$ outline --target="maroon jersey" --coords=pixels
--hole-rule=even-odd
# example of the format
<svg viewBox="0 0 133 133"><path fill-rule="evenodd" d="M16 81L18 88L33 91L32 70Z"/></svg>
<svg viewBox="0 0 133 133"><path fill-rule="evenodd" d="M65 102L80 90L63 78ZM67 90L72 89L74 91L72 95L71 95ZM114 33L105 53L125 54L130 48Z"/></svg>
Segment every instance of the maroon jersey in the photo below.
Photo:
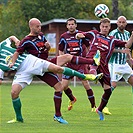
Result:
<svg viewBox="0 0 133 133"><path fill-rule="evenodd" d="M66 32L61 35L59 45L59 50L65 52L63 53L68 53L72 55L81 56L85 56L86 54L86 49L85 51L86 47L90 46L89 45L88 40L84 39L79 39L79 40L75 38L75 36L77 33L81 33L81 31L75 30L77 31L73 34L70 34L69 31Z"/></svg>
<svg viewBox="0 0 133 133"><path fill-rule="evenodd" d="M125 47L126 42L124 42L114 38L113 36L108 36L106 37L98 32L99 31L93 30L85 33L84 32L85 37L89 39L91 44L90 43L90 48L88 54L87 52L87 57L90 58L90 57L92 58L98 49L99 51L100 49L101 57L101 61L100 59L101 64L107 65L114 49L116 47L114 46Z"/></svg>
<svg viewBox="0 0 133 133"><path fill-rule="evenodd" d="M31 54L37 57L42 59L47 60L48 56L48 51L45 46L46 45L44 45L47 40L46 39L44 35L42 34L44 33L41 33L37 36L29 35L24 38L20 43L19 48L18 46L17 51L20 55L21 54L24 52L28 52L26 53ZM43 81L45 82L52 87L54 87L56 83L57 84L59 81L59 79L57 75L51 72L44 72L46 73L42 76L36 76L39 78Z"/></svg>
<svg viewBox="0 0 133 133"><path fill-rule="evenodd" d="M108 63L113 51L115 47L116 46L121 47L125 47L126 42L120 41L122 40L115 39L115 38L111 36L107 36L107 37L103 35L99 32L96 30L92 30L84 33L85 37L85 38L89 39L90 43L90 48L88 52L86 57L89 58L93 58L93 57L96 53L97 50L100 50L101 56L100 62L100 66L98 66L98 70L97 68L98 73L103 73L104 75L102 79L101 80L102 85L103 83L103 82L109 85L110 85L110 74L108 68Z"/></svg>
<svg viewBox="0 0 133 133"><path fill-rule="evenodd" d="M70 34L69 31L66 32L61 35L59 45L59 50L64 52L65 54L68 53L72 55L80 56L85 57L86 55L86 49L89 45L89 43L87 39L79 39L79 40L75 38L75 37L77 33L81 33L83 31L75 30L77 31L73 34ZM88 71L86 65L77 65L69 63L68 62L67 67L68 67L75 70L80 72L83 73L88 73ZM73 77L74 76L69 76L63 75L63 78L66 79L72 79Z"/></svg>
<svg viewBox="0 0 133 133"><path fill-rule="evenodd" d="M46 39L44 35L43 34L43 33L38 34L40 35L35 36L31 35L27 35L20 43L19 47L17 48L17 52L21 54L24 52L28 52L26 53L31 54L39 58L44 59L46 60L48 57L48 51L45 46L46 45L44 45L47 40Z"/></svg>

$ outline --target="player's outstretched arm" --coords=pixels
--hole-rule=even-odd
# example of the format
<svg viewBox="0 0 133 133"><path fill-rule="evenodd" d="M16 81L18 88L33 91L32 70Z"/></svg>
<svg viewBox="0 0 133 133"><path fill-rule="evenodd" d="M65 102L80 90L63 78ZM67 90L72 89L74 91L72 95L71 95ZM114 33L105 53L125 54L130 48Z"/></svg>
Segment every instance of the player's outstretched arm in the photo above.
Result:
<svg viewBox="0 0 133 133"><path fill-rule="evenodd" d="M20 43L20 40L15 36L11 36L9 37L11 41L15 42L15 46L18 47Z"/></svg>
<svg viewBox="0 0 133 133"><path fill-rule="evenodd" d="M19 53L17 52L15 52L12 57L12 60L10 64L9 65L10 68L14 65L19 55Z"/></svg>
<svg viewBox="0 0 133 133"><path fill-rule="evenodd" d="M129 40L127 42L125 46L125 47L130 48L132 46L133 40L133 30Z"/></svg>
<svg viewBox="0 0 133 133"><path fill-rule="evenodd" d="M85 38L85 36L81 33L77 33L75 37L77 39Z"/></svg>
<svg viewBox="0 0 133 133"><path fill-rule="evenodd" d="M130 49L128 48L124 48L126 49L115 49L114 48L113 53L124 53L129 54L130 53Z"/></svg>

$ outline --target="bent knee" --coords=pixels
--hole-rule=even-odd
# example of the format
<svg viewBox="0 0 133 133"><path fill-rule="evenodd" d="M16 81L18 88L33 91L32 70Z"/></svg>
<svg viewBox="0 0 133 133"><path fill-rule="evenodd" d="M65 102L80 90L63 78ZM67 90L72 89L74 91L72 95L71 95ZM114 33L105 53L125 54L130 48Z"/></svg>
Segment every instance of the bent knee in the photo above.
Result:
<svg viewBox="0 0 133 133"><path fill-rule="evenodd" d="M20 92L21 92L22 88L21 86L17 84L18 85L14 84L16 85L12 85L11 95L12 99L14 99L18 97Z"/></svg>
<svg viewBox="0 0 133 133"><path fill-rule="evenodd" d="M71 61L71 60L73 56L74 55L69 54L65 54L67 59L69 60L67 61Z"/></svg>
<svg viewBox="0 0 133 133"><path fill-rule="evenodd" d="M12 99L14 99L18 97L20 92L12 90L11 91L11 95Z"/></svg>

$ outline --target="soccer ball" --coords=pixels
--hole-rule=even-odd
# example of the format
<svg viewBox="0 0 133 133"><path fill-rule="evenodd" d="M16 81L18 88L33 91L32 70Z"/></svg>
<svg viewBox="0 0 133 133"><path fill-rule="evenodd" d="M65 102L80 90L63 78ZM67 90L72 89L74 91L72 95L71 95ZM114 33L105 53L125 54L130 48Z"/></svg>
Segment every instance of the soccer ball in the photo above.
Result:
<svg viewBox="0 0 133 133"><path fill-rule="evenodd" d="M106 18L107 17L109 13L109 9L108 6L107 6L104 4L98 4L95 8L94 13L96 17L101 18Z"/></svg>

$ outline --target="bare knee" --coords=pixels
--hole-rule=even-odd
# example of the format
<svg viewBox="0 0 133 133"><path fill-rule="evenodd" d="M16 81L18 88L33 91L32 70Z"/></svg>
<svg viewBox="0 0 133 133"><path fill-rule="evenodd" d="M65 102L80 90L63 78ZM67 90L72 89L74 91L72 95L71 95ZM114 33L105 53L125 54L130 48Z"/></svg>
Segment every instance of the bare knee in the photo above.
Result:
<svg viewBox="0 0 133 133"><path fill-rule="evenodd" d="M14 85L12 86L11 95L12 99L14 99L18 98L20 93L22 89L23 88L19 85Z"/></svg>
<svg viewBox="0 0 133 133"><path fill-rule="evenodd" d="M56 68L55 66L54 72L60 74L61 72L62 74L64 70L63 67L57 66Z"/></svg>
<svg viewBox="0 0 133 133"><path fill-rule="evenodd" d="M65 54L68 62L72 62L71 61L73 57L73 55L67 54Z"/></svg>
<svg viewBox="0 0 133 133"><path fill-rule="evenodd" d="M87 81L83 80L82 79L82 83L85 89L87 90L91 89L89 82L86 80Z"/></svg>
<svg viewBox="0 0 133 133"><path fill-rule="evenodd" d="M11 95L12 99L16 99L19 95L17 91L11 90Z"/></svg>
<svg viewBox="0 0 133 133"><path fill-rule="evenodd" d="M57 65L62 66L66 64L67 63L71 62L71 61L73 57L73 55L67 54L63 54L65 55L58 56L57 59Z"/></svg>
<svg viewBox="0 0 133 133"><path fill-rule="evenodd" d="M133 85L133 76L130 76L129 80L128 78L128 82L132 87Z"/></svg>
<svg viewBox="0 0 133 133"><path fill-rule="evenodd" d="M51 63L48 68L48 70L49 72L58 73L58 74L63 73L64 69L61 67L57 65Z"/></svg>
<svg viewBox="0 0 133 133"><path fill-rule="evenodd" d="M54 87L55 91L58 92L62 92L64 89L62 84L60 83L62 82L59 82L55 84Z"/></svg>

